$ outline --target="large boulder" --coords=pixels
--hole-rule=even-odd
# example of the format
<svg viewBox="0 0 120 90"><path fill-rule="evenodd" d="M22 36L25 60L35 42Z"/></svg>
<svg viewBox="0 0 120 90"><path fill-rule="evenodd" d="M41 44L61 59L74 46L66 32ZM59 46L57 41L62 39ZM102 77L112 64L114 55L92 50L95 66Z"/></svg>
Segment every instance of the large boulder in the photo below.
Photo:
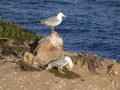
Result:
<svg viewBox="0 0 120 90"><path fill-rule="evenodd" d="M23 60L26 64L31 66L31 65L36 68L41 65L42 65L46 64L52 60L60 57L64 55L63 46L63 41L61 37L59 36L57 32L54 32L52 33L48 36L40 41L39 42L39 43L35 50L34 49L34 53L30 53L26 52L23 56Z"/></svg>

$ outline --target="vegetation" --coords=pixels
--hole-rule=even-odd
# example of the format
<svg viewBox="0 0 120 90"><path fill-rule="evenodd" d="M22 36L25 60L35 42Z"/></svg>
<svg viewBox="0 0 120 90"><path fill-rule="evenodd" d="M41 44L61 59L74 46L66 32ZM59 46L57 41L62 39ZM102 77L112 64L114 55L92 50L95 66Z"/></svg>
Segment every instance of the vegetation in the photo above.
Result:
<svg viewBox="0 0 120 90"><path fill-rule="evenodd" d="M2 54L8 55L9 53L13 53L14 49L15 51L19 51L20 52L22 50L27 51L29 50L27 46L27 48L23 47L24 46L26 45L24 44L28 44L29 46L29 42L41 39L41 37L36 35L33 33L29 31L14 24L9 21L5 22L1 20L0 21L0 49L2 50ZM19 45L24 45L22 47L20 46ZM18 46L17 47L14 45L18 45ZM11 44L13 45L8 45Z"/></svg>
<svg viewBox="0 0 120 90"><path fill-rule="evenodd" d="M0 37L3 37L13 39L16 41L16 44L23 44L23 42L28 41L29 41L29 42L33 40L40 39L40 38L41 37L37 36L29 31L18 26L8 21L9 22L3 22L1 19L0 21Z"/></svg>
<svg viewBox="0 0 120 90"><path fill-rule="evenodd" d="M80 78L81 76L78 74L71 71L65 70L64 69L65 74L63 74L59 72L58 71L56 68L54 68L51 70L49 71L54 74L56 76L63 78L72 79L76 78Z"/></svg>

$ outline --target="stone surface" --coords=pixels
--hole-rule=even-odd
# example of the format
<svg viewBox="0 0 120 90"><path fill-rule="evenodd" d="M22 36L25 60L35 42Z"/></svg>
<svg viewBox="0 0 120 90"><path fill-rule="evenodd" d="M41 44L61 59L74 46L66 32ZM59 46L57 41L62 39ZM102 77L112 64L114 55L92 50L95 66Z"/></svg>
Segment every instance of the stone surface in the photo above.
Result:
<svg viewBox="0 0 120 90"><path fill-rule="evenodd" d="M34 54L33 56L32 53L28 52L25 52L24 56L23 54L23 59L26 64L31 65L34 67L40 66L42 63L42 65L46 64L50 61L52 60L60 57L63 56L63 41L61 37L56 33L58 32L54 32L52 33L44 39L41 40L38 45L34 51L33 55Z"/></svg>
<svg viewBox="0 0 120 90"><path fill-rule="evenodd" d="M88 71L85 66L83 67L82 67L79 65L75 65L73 69L74 72L78 73L81 77L82 78L70 79L60 78L55 76L51 73L50 72L45 70L40 72L36 71L30 72L32 71L22 71L15 68L16 67L18 67L15 64L11 63L5 63L4 65L0 67L0 90L120 90L120 74L116 75L117 76L111 76L107 75L104 71L102 74L93 74ZM120 73L120 69L117 71Z"/></svg>
<svg viewBox="0 0 120 90"><path fill-rule="evenodd" d="M16 64L11 62L6 63L0 66L0 90L120 90L120 64L115 61L116 60L111 60L105 59L100 57L95 54L92 54L88 52L82 53L76 53L65 51L63 49L63 41L61 37L56 33L58 32L54 32L41 41L39 43L37 47L34 51L34 53L26 52L24 54L22 58L23 63L20 63L25 67L23 68L27 68L27 65L32 67L37 68L42 64L46 64L50 61L61 56L66 55L70 56L73 60L74 64L72 71L80 75L80 78L71 79L63 78L58 77L46 70L40 71L24 71L20 69L19 70L19 65ZM10 57L8 58L4 58L4 60L8 60L10 61L15 59L14 57ZM1 61L3 61L2 58ZM92 72L95 71L95 73Z"/></svg>

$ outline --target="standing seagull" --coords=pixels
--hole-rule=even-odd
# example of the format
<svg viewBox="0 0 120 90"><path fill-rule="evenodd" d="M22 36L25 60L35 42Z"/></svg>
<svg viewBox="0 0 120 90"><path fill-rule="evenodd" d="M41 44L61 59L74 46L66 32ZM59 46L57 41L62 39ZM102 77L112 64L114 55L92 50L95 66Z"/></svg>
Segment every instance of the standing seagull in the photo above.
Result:
<svg viewBox="0 0 120 90"><path fill-rule="evenodd" d="M47 26L50 26L51 30L51 33L54 32L54 26L55 26L59 25L62 21L62 17L66 18L67 16L60 12L60 13L57 14L57 16L54 16L47 19L42 20L39 22L37 23L44 24Z"/></svg>
<svg viewBox="0 0 120 90"><path fill-rule="evenodd" d="M53 60L49 63L47 65L46 69L53 68L53 67L57 67L57 68L59 72L64 74L63 69L65 67L69 70L71 70L73 67L73 63L71 58L67 56L66 56ZM68 66L68 67L67 68L67 66Z"/></svg>

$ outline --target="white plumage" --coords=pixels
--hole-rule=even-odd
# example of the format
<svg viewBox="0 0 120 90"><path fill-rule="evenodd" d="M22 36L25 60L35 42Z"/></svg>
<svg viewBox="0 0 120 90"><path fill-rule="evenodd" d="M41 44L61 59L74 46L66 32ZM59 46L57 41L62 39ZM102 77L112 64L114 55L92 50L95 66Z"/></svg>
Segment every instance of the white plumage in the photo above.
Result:
<svg viewBox="0 0 120 90"><path fill-rule="evenodd" d="M47 19L41 20L41 24L44 24L51 27L51 32L55 31L54 30L54 26L55 26L59 25L62 21L62 17L63 17L67 18L65 17L67 16L62 13L58 13L57 16L54 16Z"/></svg>
<svg viewBox="0 0 120 90"><path fill-rule="evenodd" d="M49 63L48 64L47 68L45 69L54 68L52 67L57 67L59 72L61 73L65 73L61 70L63 70L63 67L65 67L69 70L71 70L73 67L73 63L71 58L67 56L66 56L53 60ZM67 68L67 66L68 66L68 67Z"/></svg>

